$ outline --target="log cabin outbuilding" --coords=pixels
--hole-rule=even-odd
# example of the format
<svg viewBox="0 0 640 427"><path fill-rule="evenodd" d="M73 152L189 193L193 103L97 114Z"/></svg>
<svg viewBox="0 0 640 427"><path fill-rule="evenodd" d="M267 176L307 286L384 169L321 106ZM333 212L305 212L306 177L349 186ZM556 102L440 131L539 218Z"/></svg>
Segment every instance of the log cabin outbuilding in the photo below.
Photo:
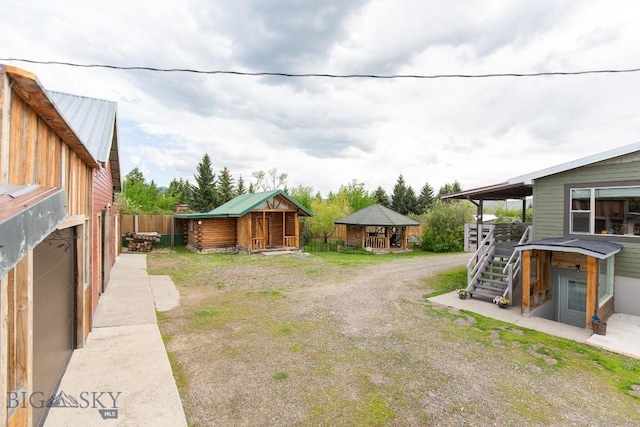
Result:
<svg viewBox="0 0 640 427"><path fill-rule="evenodd" d="M419 222L398 213L381 205L374 204L345 217L335 221L334 224L342 224L346 225L346 245L352 247L369 248L373 251L379 252L381 251L408 250L408 240L407 227L412 226L419 226Z"/></svg>
<svg viewBox="0 0 640 427"><path fill-rule="evenodd" d="M594 329L594 315L602 322L614 313L640 316L640 194L640 143L634 143L538 171L512 178L503 183L464 191L443 197L472 200L478 208L478 217L482 217L483 201L490 200L520 199L524 201L532 195L533 225L526 224L519 240L515 239L510 242L498 242L494 234L497 225L479 225L478 246L468 265L468 293L476 297L488 297L505 296L518 306L524 316L535 316L579 327Z"/></svg>
<svg viewBox="0 0 640 427"><path fill-rule="evenodd" d="M12 66L0 65L0 425L16 426L39 425L46 416L46 402L55 391L73 350L83 346L90 330L93 300L98 298L92 294L94 206L94 176L104 167L87 147L81 136L34 74Z"/></svg>
<svg viewBox="0 0 640 427"><path fill-rule="evenodd" d="M187 248L197 252L260 252L272 250L298 250L300 234L299 218L313 216L313 213L281 189L267 192L251 193L241 195L207 213L185 214L178 214L173 217L187 221Z"/></svg>

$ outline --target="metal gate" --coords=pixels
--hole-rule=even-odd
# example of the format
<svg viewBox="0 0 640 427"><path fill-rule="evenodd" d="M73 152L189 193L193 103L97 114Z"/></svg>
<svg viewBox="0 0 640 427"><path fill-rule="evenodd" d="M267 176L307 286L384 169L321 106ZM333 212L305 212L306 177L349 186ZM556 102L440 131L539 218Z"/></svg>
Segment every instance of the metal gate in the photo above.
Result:
<svg viewBox="0 0 640 427"><path fill-rule="evenodd" d="M55 231L34 249L33 308L33 391L41 396L45 401L54 393L74 347L75 327L75 260L76 256L75 227ZM38 426L46 410L43 404L33 410L33 423Z"/></svg>

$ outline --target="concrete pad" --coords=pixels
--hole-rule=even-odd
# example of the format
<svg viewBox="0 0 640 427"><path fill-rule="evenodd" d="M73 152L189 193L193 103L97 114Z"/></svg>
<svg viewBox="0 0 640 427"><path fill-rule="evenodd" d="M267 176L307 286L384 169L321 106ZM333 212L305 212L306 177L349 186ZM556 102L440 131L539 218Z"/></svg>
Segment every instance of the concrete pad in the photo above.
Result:
<svg viewBox="0 0 640 427"><path fill-rule="evenodd" d="M587 341L588 344L633 357L640 358L640 317L636 316L618 313L614 313L607 321L607 328L606 335L592 335Z"/></svg>
<svg viewBox="0 0 640 427"><path fill-rule="evenodd" d="M156 324L99 328L93 331L84 349L74 351L57 393L63 392L75 398L81 407L69 407L51 408L45 422L45 426L94 426L104 425L133 426L187 426L181 402L162 340ZM117 419L103 419L99 409L108 410L117 409Z"/></svg>
<svg viewBox="0 0 640 427"><path fill-rule="evenodd" d="M112 271L106 292L100 296L99 303L93 321L93 328L116 326L156 323L156 318L152 292L149 283L149 278L145 269L139 267L140 260L146 260L146 256L122 254L118 258Z"/></svg>
<svg viewBox="0 0 640 427"><path fill-rule="evenodd" d="M156 310L161 312L170 310L180 304L180 296L178 291L170 276L162 275L149 276L149 280L155 303Z"/></svg>
<svg viewBox="0 0 640 427"><path fill-rule="evenodd" d="M460 299L456 291L428 299L432 302L461 310L465 310L530 329L582 343L599 347L617 353L633 357L640 358L640 317L617 313L612 315L607 322L607 332L604 336L592 334L591 330L572 326L539 317L528 317L522 316L520 307L510 307L502 309L486 300L469 298L464 300Z"/></svg>
<svg viewBox="0 0 640 427"><path fill-rule="evenodd" d="M93 328L84 347L74 351L56 393L65 407L51 407L44 424L51 427L66 426L187 426L182 404L161 335L156 322L154 298L146 270L146 256L138 254L123 254L118 259L111 273L110 280L105 293L101 296L93 324ZM168 288L167 277L157 280L163 283L161 287ZM170 304L163 301L170 299L161 296L163 307Z"/></svg>

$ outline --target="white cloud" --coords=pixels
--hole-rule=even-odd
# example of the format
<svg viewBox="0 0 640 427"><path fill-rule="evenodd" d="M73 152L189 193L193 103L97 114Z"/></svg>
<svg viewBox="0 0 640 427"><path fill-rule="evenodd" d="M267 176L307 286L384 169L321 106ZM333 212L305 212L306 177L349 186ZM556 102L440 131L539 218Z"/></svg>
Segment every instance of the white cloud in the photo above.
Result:
<svg viewBox="0 0 640 427"><path fill-rule="evenodd" d="M400 173L417 193L427 181L435 188L458 179L465 188L483 185L639 140L637 87L640 73L530 78L407 80L252 77L69 68L16 62L12 64L35 73L47 89L115 100L119 105L121 161L124 172L139 166L147 178L165 185L173 178L191 178L205 151L211 155L216 173L227 165L235 178L250 179L253 170L274 168L289 174L289 185L307 185L325 194L357 178L370 192L381 186L390 193ZM638 7L634 1L544 1L523 3L503 0L458 2L405 0L298 2L289 0L220 2L198 1L135 2L62 2L37 1L17 3L0 15L0 27L16 37L6 38L0 50L0 57L142 66L220 70L339 73L408 74L530 72L638 67L640 28L634 23Z"/></svg>

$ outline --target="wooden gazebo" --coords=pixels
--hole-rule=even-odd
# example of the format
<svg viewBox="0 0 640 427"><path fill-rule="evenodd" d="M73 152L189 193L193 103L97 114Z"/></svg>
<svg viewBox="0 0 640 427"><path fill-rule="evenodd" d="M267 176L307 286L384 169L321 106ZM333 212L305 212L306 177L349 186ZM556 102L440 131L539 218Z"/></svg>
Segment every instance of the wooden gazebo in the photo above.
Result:
<svg viewBox="0 0 640 427"><path fill-rule="evenodd" d="M367 207L334 222L336 224L342 224L346 225L346 246L355 247L369 248L374 251L390 251L394 249L408 250L408 240L407 227L412 226L418 226L419 222L409 218L381 205L376 204Z"/></svg>

